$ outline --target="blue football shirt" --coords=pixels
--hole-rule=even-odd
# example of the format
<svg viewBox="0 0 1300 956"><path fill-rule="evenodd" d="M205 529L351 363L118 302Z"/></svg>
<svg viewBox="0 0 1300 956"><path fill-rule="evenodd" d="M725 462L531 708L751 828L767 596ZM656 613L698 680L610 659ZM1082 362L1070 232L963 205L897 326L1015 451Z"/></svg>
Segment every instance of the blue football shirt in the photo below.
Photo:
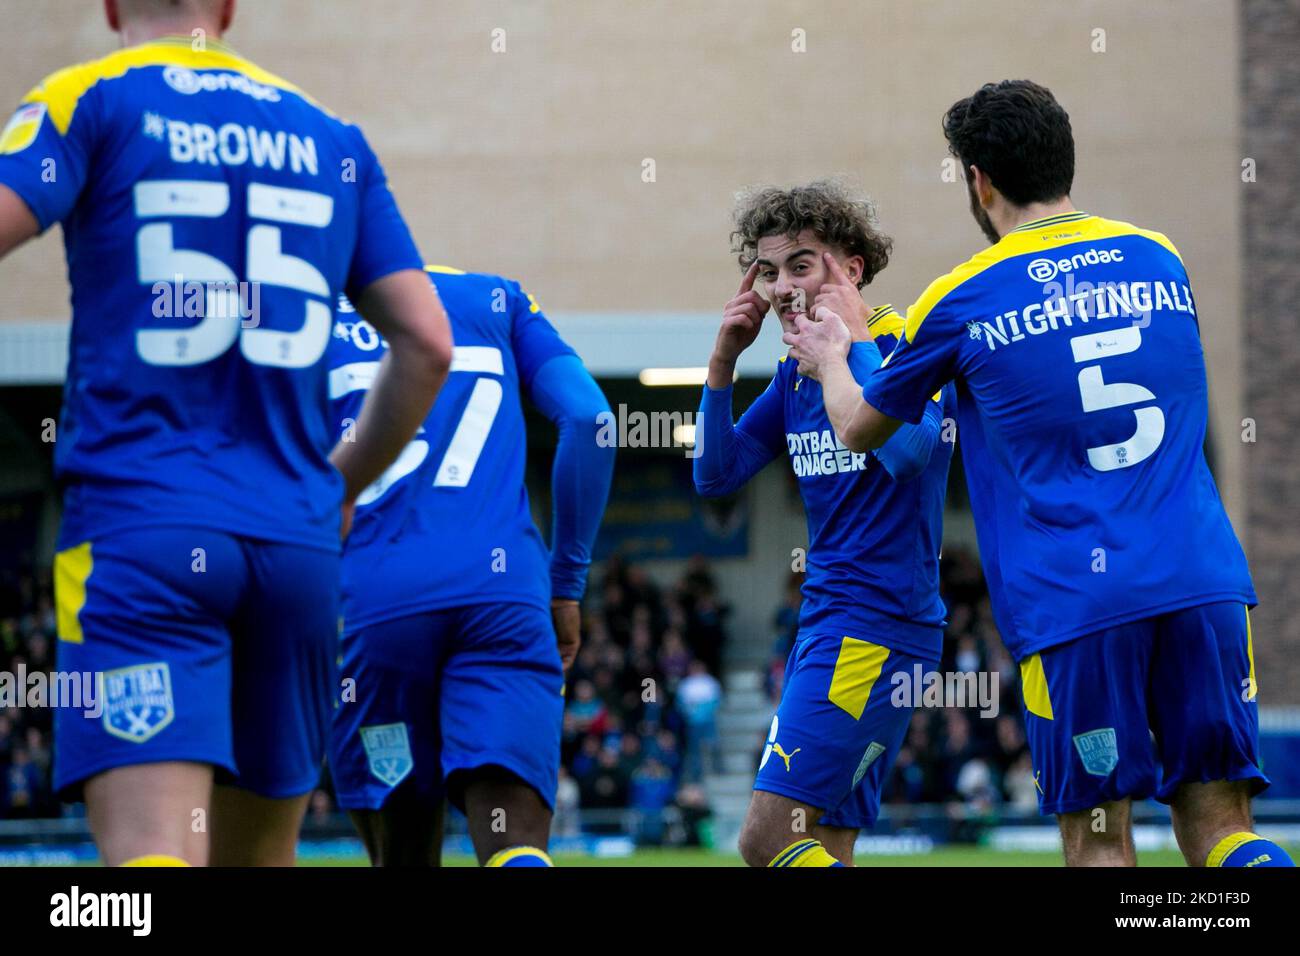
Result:
<svg viewBox="0 0 1300 956"><path fill-rule="evenodd" d="M852 636L935 660L940 656L945 609L939 594L938 569L947 478L953 446L940 439L917 476L898 482L874 454L852 452L838 441L824 407L820 383L798 375L796 362L782 358L770 384L734 425L746 449L743 471L752 474L773 458L787 457L804 504L809 537L799 620L800 634ZM883 354L893 348L902 330L902 318L889 306L874 311L868 328ZM704 494L717 493L741 484L746 476L723 475L724 487L712 488L702 458L696 460L697 485ZM706 389L701 412L730 416L730 391ZM938 400L935 412L947 418L955 414L952 388L927 400ZM714 405L721 398L726 408Z"/></svg>
<svg viewBox="0 0 1300 956"><path fill-rule="evenodd" d="M958 441L963 457L980 549L997 621L1008 648L1017 659L1097 630L1187 607L1223 601L1256 602L1247 566L1203 454L1208 412L1206 372L1194 296L1180 255L1165 235L1076 211L1025 224L934 283L908 311L903 341L863 387L864 399L889 417L916 422L933 390L951 381L958 387Z"/></svg>
<svg viewBox="0 0 1300 956"><path fill-rule="evenodd" d="M384 172L359 129L338 119L296 88L213 41L196 51L189 36L147 43L57 72L27 95L0 138L0 181L25 201L43 229L62 223L71 290L71 346L54 465L66 495L59 548L120 529L150 525L201 526L259 538L336 548L342 480L327 458L331 440L325 356L333 325L333 304L344 290L355 294L386 274L422 263L388 188Z"/></svg>
<svg viewBox="0 0 1300 956"><path fill-rule="evenodd" d="M430 275L451 323L455 345L449 377L419 432L387 472L358 497L354 524L344 552L342 602L347 630L423 611L481 603L524 603L548 609L551 595L550 554L533 519L525 484L526 432L521 396L543 365L556 356L574 354L550 324L532 296L504 277L430 266ZM331 399L339 438L346 440L388 344L343 300L340 304L329 354Z"/></svg>

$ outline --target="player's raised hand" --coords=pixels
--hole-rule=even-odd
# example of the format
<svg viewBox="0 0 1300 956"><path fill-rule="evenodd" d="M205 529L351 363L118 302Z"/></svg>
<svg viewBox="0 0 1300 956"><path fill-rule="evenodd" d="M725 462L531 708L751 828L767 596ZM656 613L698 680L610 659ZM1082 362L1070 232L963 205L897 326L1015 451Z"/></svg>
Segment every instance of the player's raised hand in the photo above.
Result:
<svg viewBox="0 0 1300 956"><path fill-rule="evenodd" d="M579 602L571 599L552 599L551 608L553 623L557 638L557 645L560 655L563 669L566 674L573 663L581 646L581 615Z"/></svg>
<svg viewBox="0 0 1300 956"><path fill-rule="evenodd" d="M843 269L833 254L824 251L823 260L828 270L829 278L821 287L809 310L814 316L818 307L825 307L840 318L848 328L854 341L865 341L871 337L868 328L870 310L856 285Z"/></svg>
<svg viewBox="0 0 1300 956"><path fill-rule="evenodd" d="M736 296L727 302L714 350L714 359L734 365L741 353L755 341L761 329L763 320L770 307L770 303L752 288L760 267L756 260L746 271Z"/></svg>
<svg viewBox="0 0 1300 956"><path fill-rule="evenodd" d="M817 379L821 369L825 364L837 358L843 359L848 354L853 338L842 317L825 306L814 308L813 317L797 316L795 320L795 330L783 334L783 342L791 347L790 355L798 362L798 374Z"/></svg>

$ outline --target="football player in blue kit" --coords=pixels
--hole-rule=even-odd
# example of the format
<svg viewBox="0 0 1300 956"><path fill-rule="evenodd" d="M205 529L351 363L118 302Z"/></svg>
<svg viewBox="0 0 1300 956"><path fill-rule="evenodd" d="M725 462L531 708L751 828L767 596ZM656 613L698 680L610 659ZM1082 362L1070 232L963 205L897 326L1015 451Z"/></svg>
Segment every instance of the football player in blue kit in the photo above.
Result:
<svg viewBox="0 0 1300 956"><path fill-rule="evenodd" d="M107 865L291 864L307 800L319 778L334 697L340 526L349 503L393 461L423 420L450 365L448 326L378 160L358 128L338 119L296 87L241 57L219 40L234 15L234 0L106 0L107 16L124 49L52 74L26 96L0 138L0 255L61 222L71 287L73 331L54 461L65 504L54 566L59 670L98 673L102 716L93 719L66 707L55 712L54 784L66 799L83 793L94 838ZM345 291L392 346L349 441L331 452L326 356L336 298Z"/></svg>
<svg viewBox="0 0 1300 956"><path fill-rule="evenodd" d="M464 812L478 859L486 866L550 866L547 845L559 769L564 673L579 648L579 614L593 543L607 499L616 449L598 438L606 400L584 365L546 319L535 300L509 278L429 266L429 274L449 317L456 343L449 381L414 439L386 474L360 496L343 560L343 698L335 712L330 761L340 806L349 810L375 865L439 865L444 798ZM341 441L345 441L388 344L343 301L330 351L330 391ZM523 395L556 425L559 436L551 473L552 543L549 551L534 522L524 481L527 456Z"/></svg>
<svg viewBox="0 0 1300 956"><path fill-rule="evenodd" d="M949 109L942 124L952 152L965 171L972 213L991 245L931 284L907 312L904 339L880 369L866 376L850 365L851 329L833 309L818 310L784 337L804 373L817 377L836 436L856 452L879 446L904 422L921 420L934 389L957 384L959 436L983 565L999 630L1021 669L1025 719L1041 809L1058 817L1069 865L1135 865L1130 802L1151 797L1170 805L1175 836L1189 866L1292 866L1285 849L1253 832L1249 800L1269 784L1259 765L1257 684L1248 611L1257 602L1249 571L1206 461L1207 385L1197 306L1182 259L1172 242L1160 233L1079 211L1071 203L1075 148L1068 115L1048 90L1027 80L987 84Z"/></svg>
<svg viewBox="0 0 1300 956"><path fill-rule="evenodd" d="M894 703L896 681L934 670L940 656L945 612L938 589L938 563L951 444L940 441L943 418L953 414L951 393L932 395L919 424L904 429L876 454L852 452L835 440L816 381L800 376L794 362L782 359L769 386L732 425L732 381L737 357L755 341L771 306L785 329L810 308L833 307L849 315L855 336L850 359L864 376L881 363L880 348L893 349L902 320L889 306L868 311L859 290L887 265L891 241L877 231L870 204L832 181L785 190L765 188L746 195L737 208L735 242L746 272L737 295L728 303L709 365L697 429L696 488L704 496L733 493L773 459L788 457L804 503L810 536L798 634L787 664L783 695L772 723L740 839L741 854L751 866L850 866L857 832L875 823L884 781L904 739L914 708Z"/></svg>

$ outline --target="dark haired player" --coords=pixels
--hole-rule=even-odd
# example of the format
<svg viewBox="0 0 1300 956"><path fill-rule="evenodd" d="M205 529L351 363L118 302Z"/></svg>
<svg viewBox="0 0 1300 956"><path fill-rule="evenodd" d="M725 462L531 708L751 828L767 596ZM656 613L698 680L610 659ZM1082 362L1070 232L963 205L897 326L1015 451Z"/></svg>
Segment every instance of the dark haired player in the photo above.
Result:
<svg viewBox="0 0 1300 956"><path fill-rule="evenodd" d="M982 559L1000 632L1021 668L1026 723L1041 810L1058 815L1067 865L1135 865L1129 804L1153 796L1171 806L1174 832L1186 860L1192 866L1291 866L1285 850L1251 832L1250 798L1269 784L1259 766L1257 693L1248 608L1257 603L1244 555L1229 523L1203 453L1207 414L1206 372L1191 284L1177 250L1165 235L1075 210L1070 199L1075 157L1069 117L1048 90L1029 81L1002 81L954 104L943 119L946 136L966 175L973 215L992 245L929 286L908 311L903 342L878 371L865 377L850 365L851 329L832 308L820 310L784 337L804 372L820 379L828 413L841 440L857 451L879 446L904 422L921 419L933 390L955 381L959 398L959 433Z"/></svg>
<svg viewBox="0 0 1300 956"><path fill-rule="evenodd" d="M746 271L737 296L726 305L701 403L694 483L703 496L733 493L774 458L788 455L804 501L810 538L798 636L789 658L782 699L772 723L740 839L741 854L751 866L850 866L857 831L876 822L883 782L906 733L913 709L894 705L894 676L932 671L940 656L944 610L938 591L938 557L951 444L939 441L943 416L951 413L952 393L930 399L919 424L903 429L875 454L852 452L835 440L816 381L804 378L783 358L770 385L733 426L731 386L736 360L756 339L770 304L787 330L810 308L831 308L850 316L854 340L849 359L864 377L880 363L880 350L894 348L902 319L888 306L868 312L859 290L887 264L891 242L876 230L870 205L831 181L784 190L763 189L741 198L733 240Z"/></svg>

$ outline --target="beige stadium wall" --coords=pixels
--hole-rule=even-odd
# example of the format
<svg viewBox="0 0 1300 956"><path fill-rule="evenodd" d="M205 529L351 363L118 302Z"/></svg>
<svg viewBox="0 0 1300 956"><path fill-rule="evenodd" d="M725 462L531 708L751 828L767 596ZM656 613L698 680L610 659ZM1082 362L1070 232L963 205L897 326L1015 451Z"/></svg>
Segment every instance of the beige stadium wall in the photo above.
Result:
<svg viewBox="0 0 1300 956"><path fill-rule="evenodd" d="M876 196L882 225L896 238L894 262L867 293L874 301L910 302L929 281L982 246L959 182L944 181L940 115L951 102L988 80L1027 76L1050 86L1072 115L1078 147L1077 207L1165 231L1180 248L1193 279L1211 371L1212 421L1220 483L1237 527L1249 537L1243 500L1240 205L1239 42L1236 4L1217 0L935 0L802 0L611 2L604 0L242 0L229 41L246 56L293 81L368 131L427 259L521 278L553 315L585 311L643 312L651 323L657 310L713 312L734 293L738 275L728 251L729 208L737 186L757 182L789 183L832 174L849 176ZM95 57L115 46L95 0L0 0L0 101L14 102L43 74L68 63ZM66 292L57 237L48 236L0 264L0 318L66 319Z"/></svg>
<svg viewBox="0 0 1300 956"><path fill-rule="evenodd" d="M1078 207L1166 231L1181 249L1195 284L1211 368L1221 484L1239 521L1241 454L1233 441L1240 418L1239 147L1236 10L1223 0L904 2L755 0L642 2L502 0L242 0L229 40L245 55L301 85L341 114L362 124L387 166L397 194L428 259L520 277L550 311L712 311L734 293L737 277L727 250L728 216L734 190L747 182L789 183L830 174L848 175L877 197L882 224L896 239L894 263L869 291L870 299L909 302L935 276L970 255L983 241L965 211L963 185L942 179L945 147L938 124L944 108L985 80L1024 75L1048 84L1071 112L1079 147L1075 197ZM46 72L97 55L114 45L95 0L0 0L0 102L14 102ZM0 265L0 318L64 318L67 296L55 237L49 236ZM646 159L654 160L654 182L643 181ZM793 52L800 30L807 52Z"/></svg>

